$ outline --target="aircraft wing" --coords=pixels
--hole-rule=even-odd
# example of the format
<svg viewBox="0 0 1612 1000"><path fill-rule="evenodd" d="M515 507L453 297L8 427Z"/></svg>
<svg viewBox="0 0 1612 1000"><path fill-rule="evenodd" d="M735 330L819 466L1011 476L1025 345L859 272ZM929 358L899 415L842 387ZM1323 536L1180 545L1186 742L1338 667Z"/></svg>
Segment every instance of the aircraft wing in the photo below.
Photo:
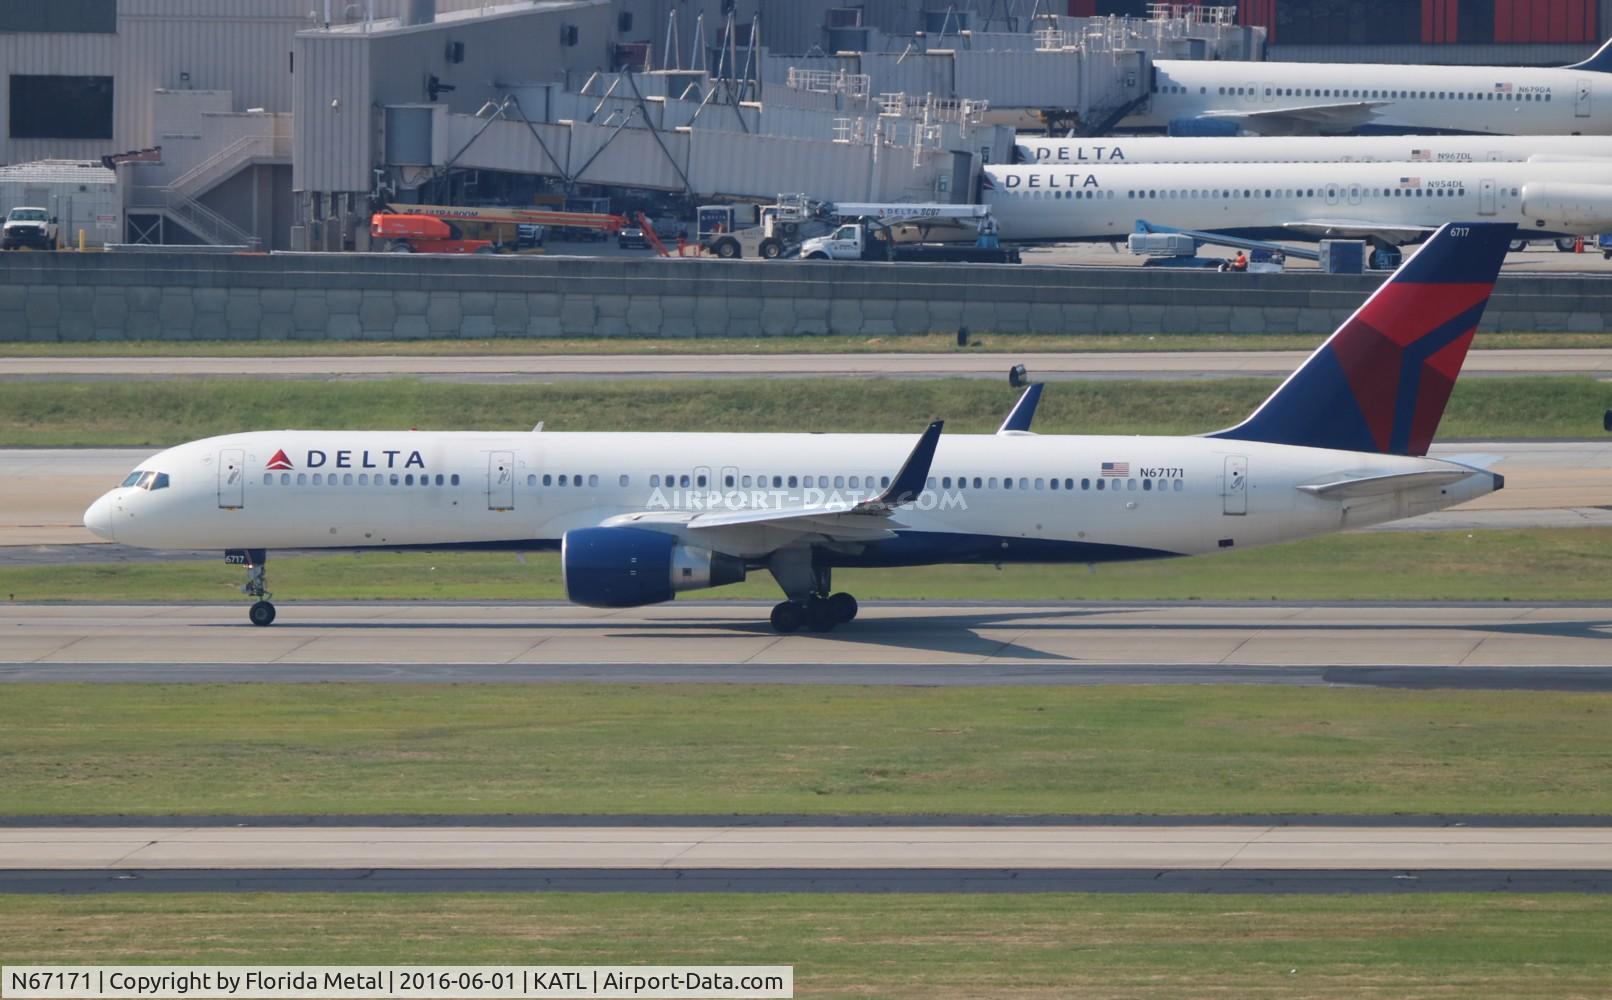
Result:
<svg viewBox="0 0 1612 1000"><path fill-rule="evenodd" d="M1366 238L1377 237L1387 242L1398 244L1419 242L1435 231L1436 227L1399 223L1390 223L1359 219L1322 219L1300 220L1284 223L1282 227L1315 238Z"/></svg>
<svg viewBox="0 0 1612 1000"><path fill-rule="evenodd" d="M1388 495L1412 489L1444 486L1465 479L1474 474L1474 470L1466 468L1453 468L1446 470L1430 470L1396 474L1352 477L1344 476L1327 482L1298 486L1299 490L1324 499L1347 499Z"/></svg>
<svg viewBox="0 0 1612 1000"><path fill-rule="evenodd" d="M763 527L795 534L815 534L834 541L861 542L893 538L891 515L899 506L913 502L923 493L944 422L937 421L929 425L890 484L878 497L859 500L830 496L822 502L810 504L802 502L750 509L649 512L621 515L605 521L604 526L674 527L692 537L731 529Z"/></svg>
<svg viewBox="0 0 1612 1000"><path fill-rule="evenodd" d="M1225 110L1204 112L1199 117L1204 119L1233 122L1245 131L1265 136L1334 135L1345 134L1377 118L1376 110L1391 102L1381 101L1353 101L1263 110Z"/></svg>

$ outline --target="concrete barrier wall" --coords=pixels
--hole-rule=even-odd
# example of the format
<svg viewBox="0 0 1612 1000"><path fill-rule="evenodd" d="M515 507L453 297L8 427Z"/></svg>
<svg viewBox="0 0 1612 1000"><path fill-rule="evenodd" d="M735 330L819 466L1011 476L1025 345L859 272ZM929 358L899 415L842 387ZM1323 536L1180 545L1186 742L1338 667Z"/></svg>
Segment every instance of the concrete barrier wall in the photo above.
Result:
<svg viewBox="0 0 1612 1000"><path fill-rule="evenodd" d="M612 336L682 337L805 334L895 335L955 331L1070 334L1325 333L1342 321L1380 281L1376 276L1330 276L1309 272L1231 275L1212 272L1012 266L909 265L542 257L443 258L400 255L106 254L7 254L0 258L0 340L373 339ZM1600 331L1609 329L1612 280L1604 276L1530 275L1504 277L1483 323L1486 331Z"/></svg>

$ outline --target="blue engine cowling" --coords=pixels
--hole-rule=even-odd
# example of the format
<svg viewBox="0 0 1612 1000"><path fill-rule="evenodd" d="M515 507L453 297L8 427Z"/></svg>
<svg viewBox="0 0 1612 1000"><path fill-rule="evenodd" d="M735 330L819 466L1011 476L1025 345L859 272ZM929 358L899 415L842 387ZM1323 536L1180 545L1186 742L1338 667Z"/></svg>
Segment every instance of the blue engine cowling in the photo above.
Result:
<svg viewBox="0 0 1612 1000"><path fill-rule="evenodd" d="M567 597L574 603L597 607L633 607L668 601L679 591L709 588L742 581L745 577L745 563L736 557L701 548L679 544L675 536L662 532L628 527L598 527L567 531L561 539L561 566Z"/></svg>

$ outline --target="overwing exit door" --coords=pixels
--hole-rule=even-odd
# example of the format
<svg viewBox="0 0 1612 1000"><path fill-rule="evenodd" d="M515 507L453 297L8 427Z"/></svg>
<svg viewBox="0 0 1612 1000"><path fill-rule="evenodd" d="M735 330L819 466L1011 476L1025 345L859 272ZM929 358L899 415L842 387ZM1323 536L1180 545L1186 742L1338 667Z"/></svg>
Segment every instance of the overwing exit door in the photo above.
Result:
<svg viewBox="0 0 1612 1000"><path fill-rule="evenodd" d="M1238 516L1247 514L1247 459L1243 456L1226 456L1225 463L1223 489L1224 515Z"/></svg>
<svg viewBox="0 0 1612 1000"><path fill-rule="evenodd" d="M220 451L218 471L218 507L226 509L239 509L244 507L244 451L240 449L224 449Z"/></svg>
<svg viewBox="0 0 1612 1000"><path fill-rule="evenodd" d="M514 486L513 453L506 451L489 453L488 482L488 505L490 510L514 510Z"/></svg>

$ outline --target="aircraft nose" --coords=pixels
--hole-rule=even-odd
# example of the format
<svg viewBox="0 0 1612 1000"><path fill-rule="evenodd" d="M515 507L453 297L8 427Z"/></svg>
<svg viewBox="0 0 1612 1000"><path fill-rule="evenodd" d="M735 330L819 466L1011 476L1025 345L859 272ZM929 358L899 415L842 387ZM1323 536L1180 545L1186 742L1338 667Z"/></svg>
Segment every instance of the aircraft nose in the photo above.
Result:
<svg viewBox="0 0 1612 1000"><path fill-rule="evenodd" d="M113 516L112 500L109 493L96 500L84 513L84 524L94 535L109 541L114 540Z"/></svg>

